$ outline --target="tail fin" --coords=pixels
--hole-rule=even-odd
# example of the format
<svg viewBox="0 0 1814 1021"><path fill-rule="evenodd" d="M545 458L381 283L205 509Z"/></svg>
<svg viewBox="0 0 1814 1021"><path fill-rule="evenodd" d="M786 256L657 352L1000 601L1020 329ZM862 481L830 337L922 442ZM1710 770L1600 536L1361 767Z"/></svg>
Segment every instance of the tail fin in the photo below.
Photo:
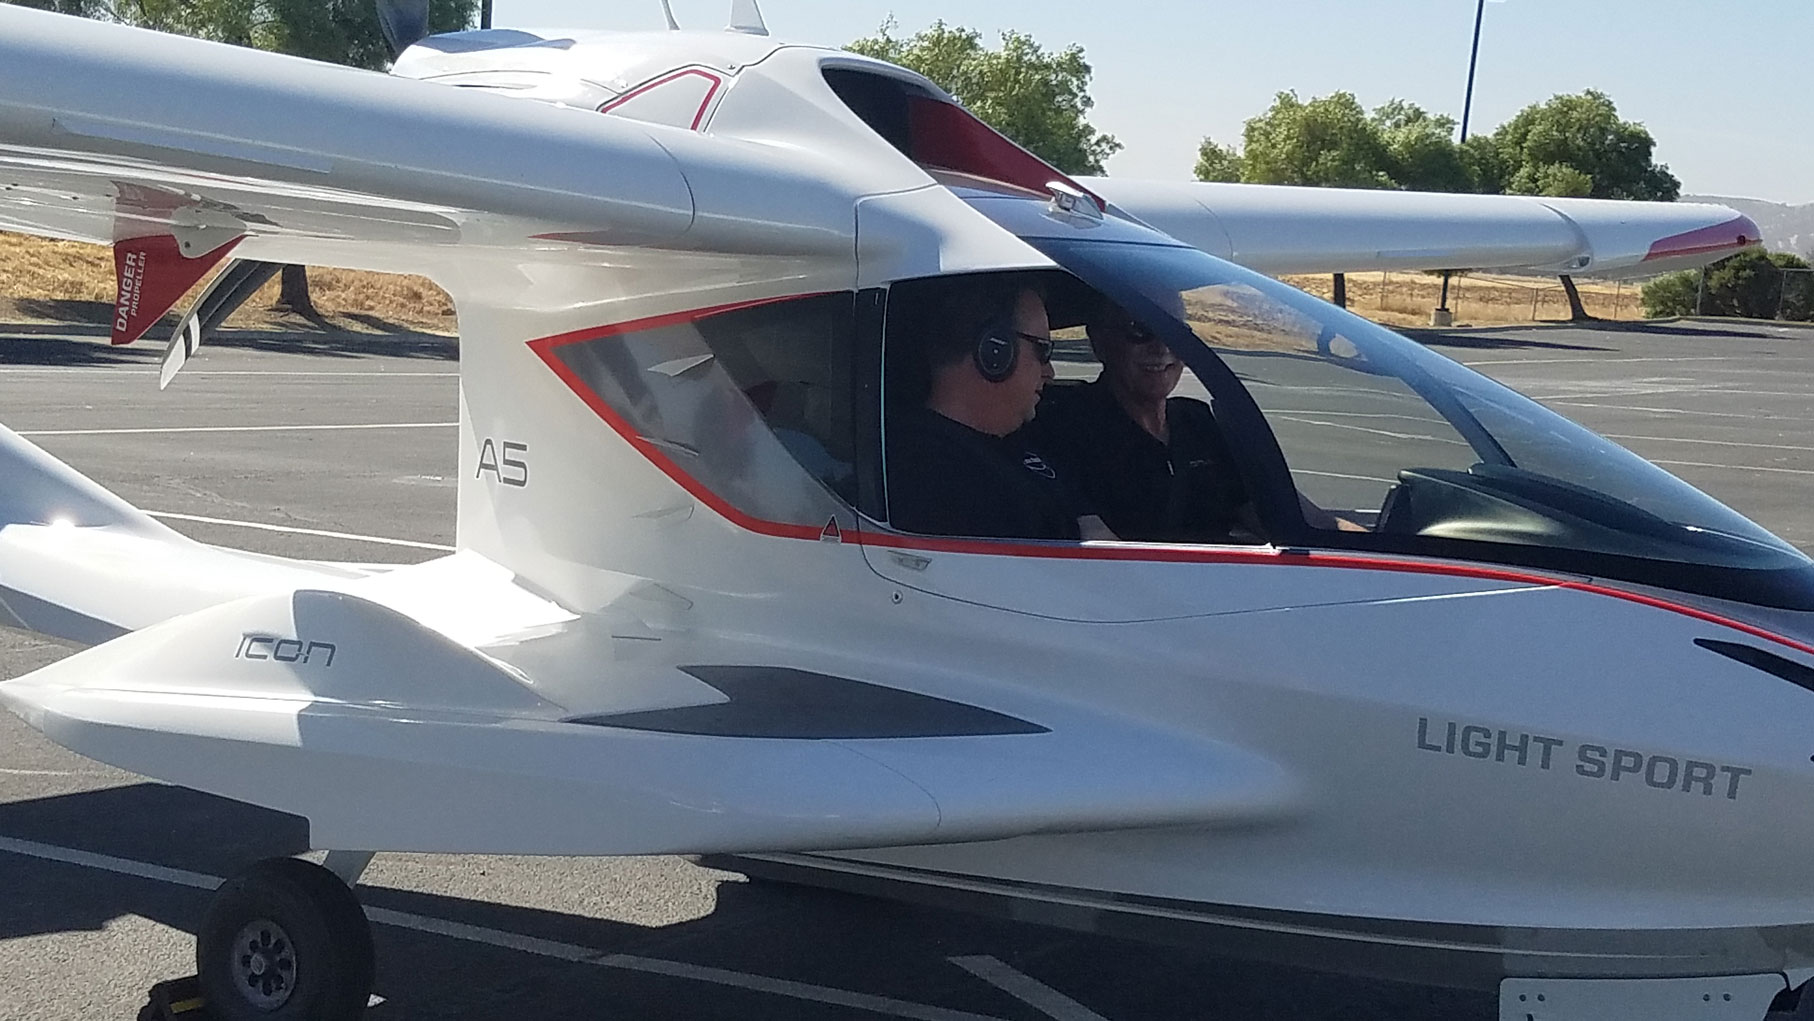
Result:
<svg viewBox="0 0 1814 1021"><path fill-rule="evenodd" d="M148 538L182 540L180 535L8 429L0 425L0 477L8 482L0 492L0 530L12 525L69 526L109 528Z"/></svg>
<svg viewBox="0 0 1814 1021"><path fill-rule="evenodd" d="M164 525L8 429L0 427L0 560L0 624L84 645L95 644L179 614L275 587L317 583L331 569L222 550L195 542Z"/></svg>

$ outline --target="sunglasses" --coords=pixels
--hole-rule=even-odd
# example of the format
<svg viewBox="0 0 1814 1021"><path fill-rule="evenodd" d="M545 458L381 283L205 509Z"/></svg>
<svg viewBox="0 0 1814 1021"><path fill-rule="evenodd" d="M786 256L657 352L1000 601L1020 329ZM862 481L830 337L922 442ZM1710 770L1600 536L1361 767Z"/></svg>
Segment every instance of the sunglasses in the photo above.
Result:
<svg viewBox="0 0 1814 1021"><path fill-rule="evenodd" d="M1035 349L1035 357L1040 364L1049 364L1052 359L1055 346L1055 342L1048 338L1041 337L1022 331L1014 331L1018 337L1031 343Z"/></svg>
<svg viewBox="0 0 1814 1021"><path fill-rule="evenodd" d="M1159 339L1155 333L1138 321L1130 320L1123 324L1122 330L1127 342L1137 346L1152 343Z"/></svg>

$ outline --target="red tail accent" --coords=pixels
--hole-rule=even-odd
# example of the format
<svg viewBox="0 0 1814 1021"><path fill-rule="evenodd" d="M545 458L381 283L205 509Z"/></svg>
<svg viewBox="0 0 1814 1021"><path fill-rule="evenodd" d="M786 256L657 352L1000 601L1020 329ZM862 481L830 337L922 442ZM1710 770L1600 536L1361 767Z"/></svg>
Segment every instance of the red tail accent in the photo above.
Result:
<svg viewBox="0 0 1814 1021"><path fill-rule="evenodd" d="M1010 184L1043 195L1050 182L1060 181L1095 200L1099 208L1107 209L1103 200L1063 173L1011 141L960 106L930 98L916 97L909 99L911 158L922 164Z"/></svg>
<svg viewBox="0 0 1814 1021"><path fill-rule="evenodd" d="M184 256L175 237L165 234L120 240L114 244L117 294L111 341L115 345L128 344L140 338L196 283L234 248L240 239L236 238L206 254L191 258Z"/></svg>

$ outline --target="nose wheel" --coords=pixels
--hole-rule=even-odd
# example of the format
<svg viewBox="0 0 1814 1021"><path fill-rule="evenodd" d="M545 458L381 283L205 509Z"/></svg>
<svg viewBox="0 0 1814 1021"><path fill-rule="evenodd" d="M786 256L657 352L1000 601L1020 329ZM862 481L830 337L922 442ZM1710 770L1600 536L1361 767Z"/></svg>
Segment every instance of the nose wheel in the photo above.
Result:
<svg viewBox="0 0 1814 1021"><path fill-rule="evenodd" d="M225 1021L351 1021L363 1015L374 979L374 956L369 925L355 896L346 883L325 868L300 859L279 858L262 861L224 883L215 894L197 935L197 972L209 1016Z"/></svg>

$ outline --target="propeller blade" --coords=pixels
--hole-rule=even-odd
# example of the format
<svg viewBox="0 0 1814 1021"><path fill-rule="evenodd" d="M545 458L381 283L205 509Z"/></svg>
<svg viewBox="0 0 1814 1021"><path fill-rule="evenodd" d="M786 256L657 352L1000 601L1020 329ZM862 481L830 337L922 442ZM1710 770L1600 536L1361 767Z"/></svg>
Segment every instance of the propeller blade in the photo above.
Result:
<svg viewBox="0 0 1814 1021"><path fill-rule="evenodd" d="M376 0L376 7L381 29L394 57L400 55L404 50L429 34L429 0Z"/></svg>
<svg viewBox="0 0 1814 1021"><path fill-rule="evenodd" d="M233 260L197 299L179 323L166 347L160 363L159 390L165 389L187 361L230 314L238 308L281 269L281 264L250 260Z"/></svg>

